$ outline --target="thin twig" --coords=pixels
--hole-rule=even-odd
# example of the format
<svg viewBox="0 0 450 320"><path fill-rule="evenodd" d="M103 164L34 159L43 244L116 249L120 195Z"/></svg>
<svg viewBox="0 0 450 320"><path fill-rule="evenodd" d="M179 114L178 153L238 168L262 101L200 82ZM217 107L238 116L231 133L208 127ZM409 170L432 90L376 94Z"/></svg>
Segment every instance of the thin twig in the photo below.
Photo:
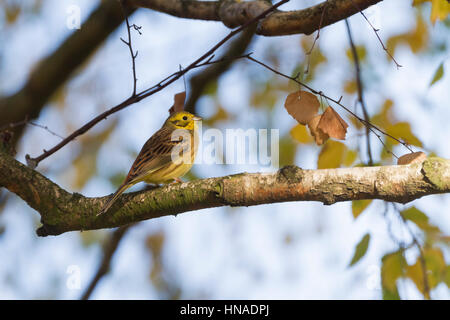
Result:
<svg viewBox="0 0 450 320"><path fill-rule="evenodd" d="M370 122L363 119L349 109L340 102L342 97L336 100L324 94L323 92L314 90L314 89L300 81L295 77L291 77L277 70L258 60L254 58L249 54L246 58L283 77L293 81L297 83L307 89L313 93L324 97L329 100L338 105L353 116L359 121L363 124L370 127L371 132L375 134L380 140L384 146L386 146L382 140L380 135L374 131L376 131L396 141L402 145L406 148L411 152L413 152L412 148L405 142L393 136L374 125Z"/></svg>
<svg viewBox="0 0 450 320"><path fill-rule="evenodd" d="M134 52L132 45L131 31L129 30L133 27L140 35L142 34L140 30L143 27L137 26L134 23L131 27L129 22L128 17L123 6L123 2L121 1L120 0L121 7L125 20L127 28L128 41L126 41L122 38L120 38L121 41L125 44L126 44L129 49L131 57L132 63L133 85L133 90L132 97L136 96L137 79L136 72L136 65L135 61L138 54L138 51Z"/></svg>
<svg viewBox="0 0 450 320"><path fill-rule="evenodd" d="M225 43L234 36L239 33L244 29L251 25L257 21L263 18L268 14L283 4L290 0L281 0L281 1L272 6L254 18L245 23L238 28L232 31L220 41L213 47L183 70L181 71L175 76L169 80L168 79L167 85L173 82L201 63L206 59L210 58L213 53ZM148 89L138 94L139 97L144 98L148 96L153 94L154 92ZM159 91L157 87L155 90Z"/></svg>
<svg viewBox="0 0 450 320"><path fill-rule="evenodd" d="M57 151L80 135L84 133L101 121L105 119L110 115L144 99L160 91L174 82L191 70L196 68L214 63L222 62L228 59L220 59L216 61L212 61L215 51L219 48L231 38L249 26L261 19L274 10L283 4L288 2L290 0L281 0L281 1L272 6L254 18L250 20L238 28L232 31L213 47L183 70L173 73L155 85L138 93L134 96L132 96L121 103L99 115L71 134L58 144L49 150L34 158L31 158L30 155L26 155L27 165L34 169L39 163L39 162L48 157ZM234 58L246 58L249 56L244 56Z"/></svg>
<svg viewBox="0 0 450 320"><path fill-rule="evenodd" d="M104 247L103 253L103 257L99 267L95 275L92 279L85 291L80 298L80 300L88 300L91 295L95 289L102 277L106 275L109 272L112 259L118 248L121 241L128 230L133 224L130 224L125 226L117 228L111 235L108 241Z"/></svg>
<svg viewBox="0 0 450 320"><path fill-rule="evenodd" d="M357 9L367 22L370 26L374 32L383 49L393 61L396 65L397 69L398 69L403 66L399 64L387 49L378 33L380 30L375 28L366 16L353 0L351 0L352 3L355 8L357 8Z"/></svg>
<svg viewBox="0 0 450 320"><path fill-rule="evenodd" d="M28 115L25 119L17 122L8 124L1 127L0 128L0 132L10 129L25 125L30 125L41 128L45 130L51 134L61 139L63 139L65 138L48 128L48 127L29 120L29 119Z"/></svg>
<svg viewBox="0 0 450 320"><path fill-rule="evenodd" d="M361 77L361 72L359 59L357 51L355 46L353 40L349 23L347 19L345 19L346 28L351 48L352 54L354 59L356 72L356 77L358 96L358 100L362 108L363 114L365 121L369 122L370 119L367 110L363 94L363 85ZM370 137L370 128L367 126L365 126L366 132L366 138L367 152L369 160L369 166L373 166L373 159L371 150Z"/></svg>
<svg viewBox="0 0 450 320"><path fill-rule="evenodd" d="M308 57L307 60L307 66L305 72L304 70L304 74L308 74L309 72L310 65L311 55L316 43L320 36L320 32L322 25L325 11L327 7L327 5L325 4L322 10L322 12L318 28L316 36L311 47L309 51L304 54Z"/></svg>
<svg viewBox="0 0 450 320"><path fill-rule="evenodd" d="M185 110L196 114L196 105L203 92L207 85L214 82L225 72L229 69L233 62L238 61L228 59L228 61L210 66L202 70L190 78L189 93L185 106ZM255 33L254 32L255 27L249 27L244 31L229 44L226 50L222 55L222 58L238 56L244 54L251 42Z"/></svg>
<svg viewBox="0 0 450 320"><path fill-rule="evenodd" d="M396 204L392 203L393 207L400 217L404 225L410 234L412 238L414 244L418 250L419 252L419 260L421 265L422 271L423 280L424 288L424 297L429 300L431 299L430 288L428 281L427 270L426 263L423 251L422 246L414 233L411 229L407 222L407 221L401 213L400 209L398 208Z"/></svg>

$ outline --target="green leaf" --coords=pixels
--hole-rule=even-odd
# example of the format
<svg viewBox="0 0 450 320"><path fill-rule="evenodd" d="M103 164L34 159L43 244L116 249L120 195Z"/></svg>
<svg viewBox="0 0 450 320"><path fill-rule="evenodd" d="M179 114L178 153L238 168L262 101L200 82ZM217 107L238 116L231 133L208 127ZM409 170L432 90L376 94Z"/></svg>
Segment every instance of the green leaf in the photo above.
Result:
<svg viewBox="0 0 450 320"><path fill-rule="evenodd" d="M412 222L418 226L422 231L430 233L440 233L440 229L437 227L429 223L429 219L427 215L426 214L415 207L411 207L407 209L400 212L400 213L404 219Z"/></svg>
<svg viewBox="0 0 450 320"><path fill-rule="evenodd" d="M385 288L383 288L382 292L383 300L401 300L399 295L397 286L395 284L395 288L392 291Z"/></svg>
<svg viewBox="0 0 450 320"><path fill-rule="evenodd" d="M368 233L366 233L357 245L355 249L355 252L349 266L352 266L358 262L366 253L369 245L370 239L370 234Z"/></svg>
<svg viewBox="0 0 450 320"><path fill-rule="evenodd" d="M446 272L444 281L448 288L450 289L450 265L447 265L446 268Z"/></svg>
<svg viewBox="0 0 450 320"><path fill-rule="evenodd" d="M429 289L433 289L441 282L445 282L446 272L446 268L444 257L442 251L438 248L427 248L423 250L423 257L425 261L426 271L425 273L422 267L421 258L417 257L415 264L408 266L406 274L415 284L417 288L427 299L429 298L428 294L425 289L424 280L424 274L428 275L427 276L427 281Z"/></svg>
<svg viewBox="0 0 450 320"><path fill-rule="evenodd" d="M411 207L407 209L402 211L401 210L401 214L405 220L408 220L413 222L420 227L424 225L424 224L428 224L428 219L429 219L427 215L415 207Z"/></svg>
<svg viewBox="0 0 450 320"><path fill-rule="evenodd" d="M407 266L406 261L403 255L403 250L399 250L385 255L382 259L381 276L383 292L386 291L386 294L390 294L392 296L398 295L396 282L399 278L403 276L405 272L405 267ZM385 294L383 293L383 297Z"/></svg>
<svg viewBox="0 0 450 320"><path fill-rule="evenodd" d="M369 200L356 200L352 201L352 213L355 219L371 204L372 200L371 199Z"/></svg>
<svg viewBox="0 0 450 320"><path fill-rule="evenodd" d="M433 78L429 86L431 87L434 84L442 78L444 74L444 66L443 61L439 66L437 70L436 70Z"/></svg>
<svg viewBox="0 0 450 320"><path fill-rule="evenodd" d="M446 265L443 253L441 249L436 247L437 248L426 248L423 252L426 264L429 285L431 289L435 288L440 282L445 282L446 272Z"/></svg>

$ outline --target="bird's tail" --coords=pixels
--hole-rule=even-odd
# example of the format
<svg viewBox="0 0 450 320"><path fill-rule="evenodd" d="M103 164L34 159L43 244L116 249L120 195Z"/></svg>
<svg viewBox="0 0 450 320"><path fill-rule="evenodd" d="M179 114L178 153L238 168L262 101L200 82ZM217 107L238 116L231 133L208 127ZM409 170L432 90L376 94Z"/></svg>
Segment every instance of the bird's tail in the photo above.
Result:
<svg viewBox="0 0 450 320"><path fill-rule="evenodd" d="M130 185L128 184L124 184L119 187L119 188L110 198L106 203L99 213L96 215L98 216L108 211L109 209L114 203L117 199L124 191L130 187Z"/></svg>

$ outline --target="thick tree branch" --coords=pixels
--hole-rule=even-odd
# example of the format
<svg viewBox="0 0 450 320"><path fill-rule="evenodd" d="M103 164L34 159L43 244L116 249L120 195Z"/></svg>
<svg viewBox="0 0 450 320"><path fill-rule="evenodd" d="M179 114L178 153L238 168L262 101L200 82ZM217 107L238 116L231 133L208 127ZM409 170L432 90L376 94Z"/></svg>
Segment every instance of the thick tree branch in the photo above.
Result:
<svg viewBox="0 0 450 320"><path fill-rule="evenodd" d="M39 173L19 162L5 152L0 151L0 185L19 196L33 208L40 213L43 226L37 230L38 236L56 235L69 231L118 227L138 221L207 208L226 206L246 206L291 201L319 201L325 204L360 199L381 199L396 202L405 203L426 195L445 193L450 193L450 161L439 158L428 158L424 162L408 165L314 170L306 170L293 166L285 167L274 173L246 173L229 176L168 185L150 190L130 193L121 196L108 213L101 216L96 216L109 197L89 198L76 193L69 193Z"/></svg>
<svg viewBox="0 0 450 320"><path fill-rule="evenodd" d="M124 18L120 5L117 1L102 1L100 5L95 9L86 21L82 24L81 29L75 31L52 53L41 61L37 67L31 72L26 83L21 89L11 96L0 98L0 127L26 119L32 119L37 117L48 100L70 77L74 72L102 43L108 36L112 32L123 22ZM15 140L19 137L24 128L19 126L14 128L15 134ZM133 9L127 9L127 15L135 10Z"/></svg>
<svg viewBox="0 0 450 320"><path fill-rule="evenodd" d="M260 21L256 32L257 34L267 36L278 36L303 33L304 34L310 34L322 27L324 27L349 17L370 6L383 0L328 0L314 6L304 9L292 11L275 11L267 17ZM213 1L171 0L128 0L127 4L137 7L143 7L162 12L178 17L194 19L222 21L227 27L233 28L243 24L256 16L271 6L270 2L262 0L244 1L231 0ZM322 25L320 23L321 17L325 6L327 7L323 18Z"/></svg>

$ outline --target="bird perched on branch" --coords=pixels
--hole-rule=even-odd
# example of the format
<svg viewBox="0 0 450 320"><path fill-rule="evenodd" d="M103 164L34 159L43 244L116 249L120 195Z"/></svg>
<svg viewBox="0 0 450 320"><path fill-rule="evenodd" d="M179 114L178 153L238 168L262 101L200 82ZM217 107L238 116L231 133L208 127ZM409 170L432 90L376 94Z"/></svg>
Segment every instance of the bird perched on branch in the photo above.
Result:
<svg viewBox="0 0 450 320"><path fill-rule="evenodd" d="M175 180L177 181L191 169L194 161L198 143L197 139L195 122L202 119L186 111L181 111L171 114L161 128L149 138L142 148L123 183L106 203L98 215L106 212L123 192L132 186L142 181L153 184L168 183Z"/></svg>

